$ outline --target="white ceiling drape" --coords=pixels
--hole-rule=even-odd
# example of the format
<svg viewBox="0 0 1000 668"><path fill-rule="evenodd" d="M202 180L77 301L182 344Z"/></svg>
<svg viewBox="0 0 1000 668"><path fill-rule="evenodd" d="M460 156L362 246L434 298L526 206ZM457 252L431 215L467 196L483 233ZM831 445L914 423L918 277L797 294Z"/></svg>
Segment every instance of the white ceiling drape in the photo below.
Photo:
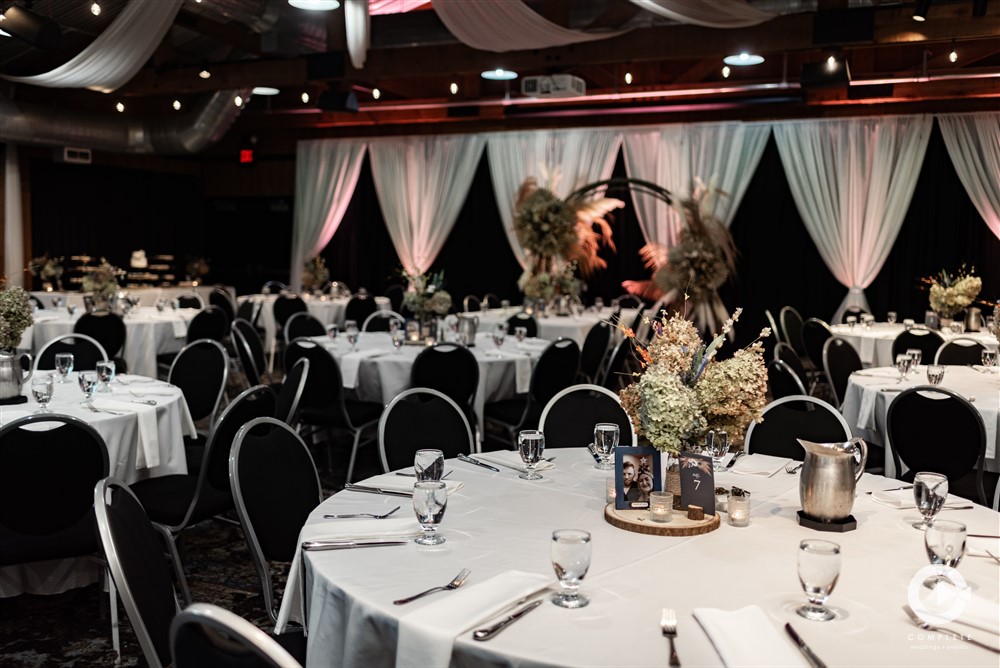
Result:
<svg viewBox="0 0 1000 668"><path fill-rule="evenodd" d="M590 128L586 129L494 133L489 135L487 148L493 187L502 223L513 253L522 267L527 267L527 257L514 232L513 219L515 198L522 183L529 177L535 177L541 187L549 188L562 199L581 186L611 177L621 140L620 133L616 130Z"/></svg>
<svg viewBox="0 0 1000 668"><path fill-rule="evenodd" d="M405 13L428 4L431 0L370 0L369 5L369 11L370 15L375 15Z"/></svg>
<svg viewBox="0 0 1000 668"><path fill-rule="evenodd" d="M774 124L776 142L793 197L806 228L830 271L850 291L830 322L840 322L840 315L847 306L857 305L869 309L863 292L878 274L897 237L912 197L926 150L932 124L932 116L907 116L788 121Z"/></svg>
<svg viewBox="0 0 1000 668"><path fill-rule="evenodd" d="M937 115L946 147L960 179L973 203L991 231L1000 239L1000 112L987 112L983 113Z"/></svg>
<svg viewBox="0 0 1000 668"><path fill-rule="evenodd" d="M346 40L348 52L352 66L359 70L363 69L366 61L367 51L370 45L370 24L369 5L367 0L345 0L344 11Z"/></svg>
<svg viewBox="0 0 1000 668"><path fill-rule="evenodd" d="M448 30L463 43L473 48L487 51L498 52L545 48L605 39L622 34L627 31L606 30L591 32L569 29L547 20L520 0L433 0L433 8Z"/></svg>
<svg viewBox="0 0 1000 668"><path fill-rule="evenodd" d="M353 195L360 172L367 144L367 140L314 140L297 142L295 200L291 259L290 286L297 290L300 286L304 262L318 255L330 241L340 224Z"/></svg>
<svg viewBox="0 0 1000 668"><path fill-rule="evenodd" d="M78 55L62 65L48 72L31 76L2 76L8 80L50 88L88 88L99 92L110 93L125 84L144 66L167 32L184 0L159 0L152 2L145 0L131 0L106 30Z"/></svg>
<svg viewBox="0 0 1000 668"><path fill-rule="evenodd" d="M727 194L719 197L717 215L726 227L730 225L763 153L771 128L771 123L721 122L723 123L685 124L627 130L623 131L623 149L626 171L629 177L648 181L666 188L677 198L684 198L690 193L696 177ZM679 234L685 223L675 208L652 196L632 192L632 196L640 226L647 242L671 246L676 243Z"/></svg>
<svg viewBox="0 0 1000 668"><path fill-rule="evenodd" d="M4 247L3 270L10 286L24 286L24 273L22 269L25 265L23 250L23 216L20 175L17 145L8 143L5 147L4 180L4 216L3 233Z"/></svg>
<svg viewBox="0 0 1000 668"><path fill-rule="evenodd" d="M410 273L425 273L438 255L453 227L467 195L485 144L485 139L480 135L442 135L421 137L406 137L371 141L369 148L374 184L389 234L404 269Z"/></svg>
<svg viewBox="0 0 1000 668"><path fill-rule="evenodd" d="M652 13L684 23L716 28L733 28L753 26L774 18L774 14L755 8L743 0L713 0L709 2L701 2L689 0L631 0L632 3Z"/></svg>

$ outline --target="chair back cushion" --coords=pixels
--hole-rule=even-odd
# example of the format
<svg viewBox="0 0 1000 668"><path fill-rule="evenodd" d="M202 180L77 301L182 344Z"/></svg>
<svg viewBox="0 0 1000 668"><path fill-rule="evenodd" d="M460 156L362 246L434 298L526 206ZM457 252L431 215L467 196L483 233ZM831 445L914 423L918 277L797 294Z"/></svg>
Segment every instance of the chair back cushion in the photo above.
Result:
<svg viewBox="0 0 1000 668"><path fill-rule="evenodd" d="M803 381L787 363L779 359L775 359L767 364L768 384L772 399L778 399L793 395L807 394Z"/></svg>
<svg viewBox="0 0 1000 668"><path fill-rule="evenodd" d="M286 343L296 338L303 337L324 336L326 333L326 329L322 323L314 316L307 312L298 312L292 314L288 319L284 327L284 334Z"/></svg>
<svg viewBox="0 0 1000 668"><path fill-rule="evenodd" d="M275 321L279 329L283 330L285 325L293 314L308 311L308 307L303 299L297 295L282 294L277 297L273 304L273 313Z"/></svg>
<svg viewBox="0 0 1000 668"><path fill-rule="evenodd" d="M850 375L856 371L863 369L863 363L856 349L847 340L833 335L824 345L822 356L824 370L838 402L842 404L846 395Z"/></svg>
<svg viewBox="0 0 1000 668"><path fill-rule="evenodd" d="M940 346L933 360L935 364L952 365L979 365L982 360L982 352L987 348L977 340L967 337L958 337L950 340ZM922 364L930 363L922 358Z"/></svg>
<svg viewBox="0 0 1000 668"><path fill-rule="evenodd" d="M594 382L602 364L606 358L611 335L611 326L603 322L598 322L593 325L588 332L581 351L580 366L582 373L586 375L590 382Z"/></svg>
<svg viewBox="0 0 1000 668"><path fill-rule="evenodd" d="M375 299L369 295L365 294L359 294L350 298L345 308L345 320L354 320L360 327L369 315L377 310L377 305Z"/></svg>
<svg viewBox="0 0 1000 668"><path fill-rule="evenodd" d="M106 352L98 342L89 336L81 334L65 334L53 338L40 350L34 364L35 370L55 370L55 356L59 353L72 353L74 357L74 371L91 371L96 369L96 363L108 359Z"/></svg>
<svg viewBox="0 0 1000 668"><path fill-rule="evenodd" d="M217 306L207 306L196 315L189 323L186 339L188 343L201 339L209 339L222 342L228 332L229 326L225 312Z"/></svg>
<svg viewBox="0 0 1000 668"><path fill-rule="evenodd" d="M380 417L378 428L379 449L385 472L413 465L415 452L420 449L429 448L442 450L446 459L453 458L462 453L471 453L473 445L470 426L461 408L442 393L426 388L413 388L402 393L391 401Z"/></svg>
<svg viewBox="0 0 1000 668"><path fill-rule="evenodd" d="M221 344L213 340L201 339L188 344L179 352L172 364L167 380L181 389L193 419L197 421L213 415L217 408L228 377L228 356Z"/></svg>
<svg viewBox="0 0 1000 668"><path fill-rule="evenodd" d="M221 415L207 447L206 482L216 490L228 494L230 490L228 462L232 445L239 430L243 425L258 417L271 417L275 415L276 405L276 394L270 386L258 385L244 391L227 406Z"/></svg>
<svg viewBox="0 0 1000 668"><path fill-rule="evenodd" d="M532 373L530 395L532 401L536 403L539 408L544 407L555 394L574 383L579 363L580 351L579 347L574 340L561 338L548 345L542 353Z"/></svg>
<svg viewBox="0 0 1000 668"><path fill-rule="evenodd" d="M795 308L790 306L784 306L779 313L779 320L783 335L784 340L800 355L805 355L805 350L802 335L803 318Z"/></svg>
<svg viewBox="0 0 1000 668"><path fill-rule="evenodd" d="M300 409L304 411L316 411L327 412L335 410L339 411L343 388L341 372L335 359L326 349L308 339L295 339L288 344L285 354L285 368L291 369L300 358L309 358L310 369L300 401Z"/></svg>
<svg viewBox="0 0 1000 668"><path fill-rule="evenodd" d="M281 384L278 394L274 416L289 425L294 426L302 396L308 376L310 362L308 358L303 357L298 359L285 376Z"/></svg>
<svg viewBox="0 0 1000 668"><path fill-rule="evenodd" d="M821 369L823 366L823 347L827 340L832 336L832 332L826 322L817 318L809 318L803 323L801 333L805 354L815 369Z"/></svg>
<svg viewBox="0 0 1000 668"><path fill-rule="evenodd" d="M109 357L113 358L121 354L125 345L127 330L124 320L118 314L108 311L96 311L91 313L85 313L80 316L74 325L73 332L88 335L99 342Z"/></svg>
<svg viewBox="0 0 1000 668"><path fill-rule="evenodd" d="M538 336L538 329L537 322L533 316L525 312L521 311L511 316L507 321L507 329L509 334L515 334L515 327L524 327L526 330L526 336L533 338Z"/></svg>
<svg viewBox="0 0 1000 668"><path fill-rule="evenodd" d="M892 359L889 364L894 364L896 355L905 353L909 349L920 349L922 353L921 362L927 364L934 360L937 351L944 342L943 337L936 332L926 329L912 328L914 329L901 331L894 340L892 346Z"/></svg>
<svg viewBox="0 0 1000 668"><path fill-rule="evenodd" d="M478 363L473 353L466 347L451 343L443 343L423 349L416 357L411 368L410 386L431 388L440 391L461 407L471 406L478 387L480 371Z"/></svg>
<svg viewBox="0 0 1000 668"><path fill-rule="evenodd" d="M560 392L550 400L543 410L539 428L545 435L547 447L583 447L593 442L594 428L597 423L614 423L619 425L620 435L619 445L631 447L633 426L629 417L622 407L618 398L614 393L594 385L584 384L571 386Z"/></svg>
<svg viewBox="0 0 1000 668"><path fill-rule="evenodd" d="M748 454L760 453L780 457L785 457L800 461L804 460L804 450L796 439L802 439L820 443L845 442L852 438L850 429L840 413L831 405L819 399L802 395L794 395L774 401L763 409L763 422L750 424L745 439L745 449Z"/></svg>

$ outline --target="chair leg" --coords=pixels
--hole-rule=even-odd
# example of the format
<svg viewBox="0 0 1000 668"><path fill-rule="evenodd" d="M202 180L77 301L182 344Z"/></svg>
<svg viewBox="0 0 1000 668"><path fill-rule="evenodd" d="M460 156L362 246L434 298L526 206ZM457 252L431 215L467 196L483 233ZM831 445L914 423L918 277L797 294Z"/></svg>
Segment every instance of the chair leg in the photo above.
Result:
<svg viewBox="0 0 1000 668"><path fill-rule="evenodd" d="M119 664L121 660L120 625L119 624L117 602L117 589L109 569L105 568L104 573L109 594L109 608L111 624L111 632L112 646L116 656L115 663Z"/></svg>

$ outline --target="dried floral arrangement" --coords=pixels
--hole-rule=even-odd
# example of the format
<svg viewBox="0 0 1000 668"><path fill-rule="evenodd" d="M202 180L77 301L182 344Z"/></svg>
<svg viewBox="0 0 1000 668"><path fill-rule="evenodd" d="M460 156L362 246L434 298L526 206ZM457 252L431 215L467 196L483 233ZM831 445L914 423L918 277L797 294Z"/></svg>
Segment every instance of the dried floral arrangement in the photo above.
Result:
<svg viewBox="0 0 1000 668"><path fill-rule="evenodd" d="M321 289L330 281L330 273L325 263L325 259L321 256L317 256L305 262L301 280L303 287L308 290L316 290Z"/></svg>
<svg viewBox="0 0 1000 668"><path fill-rule="evenodd" d="M937 275L921 279L924 283L929 285L929 302L931 309L941 317L951 318L974 302L982 288L982 280L978 277L974 276L975 268L967 271L964 263L955 274L950 275L944 269Z"/></svg>
<svg viewBox="0 0 1000 668"><path fill-rule="evenodd" d="M109 263L103 256L99 265L88 269L82 280L83 291L89 292L96 298L107 298L113 296L119 289L118 279L124 277L125 272Z"/></svg>
<svg viewBox="0 0 1000 668"><path fill-rule="evenodd" d="M408 288L403 297L403 304L413 313L416 318L421 320L434 316L443 316L448 314L452 305L451 295L443 289L444 281L444 271L433 274L424 273L413 274L403 271L402 275L408 282Z"/></svg>

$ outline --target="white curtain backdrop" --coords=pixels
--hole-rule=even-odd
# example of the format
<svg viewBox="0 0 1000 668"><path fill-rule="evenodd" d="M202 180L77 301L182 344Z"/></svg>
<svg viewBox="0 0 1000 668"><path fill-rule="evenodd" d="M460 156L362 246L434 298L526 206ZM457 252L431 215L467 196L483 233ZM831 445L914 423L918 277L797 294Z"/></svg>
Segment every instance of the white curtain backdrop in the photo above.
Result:
<svg viewBox="0 0 1000 668"><path fill-rule="evenodd" d="M946 146L959 177L976 208L992 232L1000 239L1000 112L937 115Z"/></svg>
<svg viewBox="0 0 1000 668"><path fill-rule="evenodd" d="M541 187L550 188L558 197L565 197L581 186L611 177L621 140L620 133L615 130L596 128L566 130L493 133L488 136L488 153L492 183L502 223L513 253L523 268L527 266L526 254L516 238L513 228L514 203L519 188L526 178L535 177Z"/></svg>
<svg viewBox="0 0 1000 668"><path fill-rule="evenodd" d="M692 0L630 0L635 4L652 13L685 23L715 28L732 28L752 26L774 18L774 14L755 8L743 0L713 0L709 2L692 2Z"/></svg>
<svg viewBox="0 0 1000 668"><path fill-rule="evenodd" d="M909 116L775 122L774 131L777 145L796 206L810 235L831 272L850 291L830 321L839 323L842 312L851 305L869 308L863 292L878 274L896 239L911 200L926 150L932 123L932 116Z"/></svg>
<svg viewBox="0 0 1000 668"><path fill-rule="evenodd" d="M300 286L304 262L318 255L329 242L339 226L350 202L360 173L367 142L363 140L314 140L298 142L296 153L295 205L290 274L290 286L297 290Z"/></svg>
<svg viewBox="0 0 1000 668"><path fill-rule="evenodd" d="M438 136L406 137L372 141L369 146L374 184L389 234L404 269L410 273L425 273L436 258L453 227L467 195L485 144L485 139L480 135L442 135Z"/></svg>
<svg viewBox="0 0 1000 668"><path fill-rule="evenodd" d="M770 123L723 122L700 124L683 124L628 130L623 131L623 150L627 176L651 182L666 188L678 199L688 196L696 177L728 194L717 198L717 215L726 227L730 225L763 153L771 127ZM655 197L633 193L632 197L640 227L647 242L673 246L684 223L677 210Z"/></svg>
<svg viewBox="0 0 1000 668"><path fill-rule="evenodd" d="M184 0L159 0L152 2L145 0L131 0L106 30L79 54L64 64L48 72L37 75L20 77L4 76L8 80L40 86L56 88L84 88L106 93L112 92L127 82L144 66L167 32Z"/></svg>
<svg viewBox="0 0 1000 668"><path fill-rule="evenodd" d="M23 254L23 215L21 197L21 185L17 146L9 143L5 145L4 198L3 225L4 247L4 263L3 272L7 275L8 284L12 286L24 286L24 269L26 265Z"/></svg>
<svg viewBox="0 0 1000 668"><path fill-rule="evenodd" d="M587 32L565 28L544 18L520 0L433 0L433 9L451 33L466 45L477 49L496 52L502 52L526 49L537 49L605 39L619 35L627 31L606 30Z"/></svg>
<svg viewBox="0 0 1000 668"><path fill-rule="evenodd" d="M347 47L352 66L360 70L364 68L367 52L370 45L370 24L369 5L367 0L345 0L344 10L345 14L345 27Z"/></svg>

